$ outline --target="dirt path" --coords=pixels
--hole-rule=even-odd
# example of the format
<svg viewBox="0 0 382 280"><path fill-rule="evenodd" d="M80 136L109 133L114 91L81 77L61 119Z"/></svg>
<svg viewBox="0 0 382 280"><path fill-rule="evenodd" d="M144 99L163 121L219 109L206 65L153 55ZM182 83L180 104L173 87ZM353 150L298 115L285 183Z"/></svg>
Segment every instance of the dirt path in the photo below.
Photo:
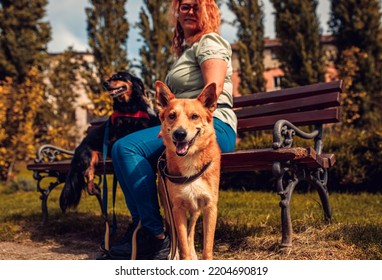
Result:
<svg viewBox="0 0 382 280"><path fill-rule="evenodd" d="M362 259L362 252L354 246L341 242L315 238L316 234L312 234L312 231L294 235L294 244L289 250L278 250L276 245L279 235L266 238L246 238L244 242L237 247L233 247L223 243L217 244L215 247L214 258L218 260L236 260L240 259L245 260L254 260L258 259L263 260L297 260L333 260L356 259ZM92 240L74 239L73 236L65 240L58 238L54 240L35 241L28 239L12 242L0 242L0 260L95 260L99 253L98 244Z"/></svg>
<svg viewBox="0 0 382 280"><path fill-rule="evenodd" d="M98 253L96 249L90 250L88 246L85 246L89 249L81 249L76 246L67 246L63 247L62 244L58 244L50 242L46 243L27 241L19 242L0 242L0 259L3 260L94 260Z"/></svg>

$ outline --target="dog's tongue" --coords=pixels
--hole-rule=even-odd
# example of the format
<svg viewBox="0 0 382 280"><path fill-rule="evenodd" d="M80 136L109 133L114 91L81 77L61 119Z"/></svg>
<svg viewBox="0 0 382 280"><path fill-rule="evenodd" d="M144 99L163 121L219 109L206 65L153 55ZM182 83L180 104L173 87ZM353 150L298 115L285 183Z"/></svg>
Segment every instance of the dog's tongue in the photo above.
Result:
<svg viewBox="0 0 382 280"><path fill-rule="evenodd" d="M188 147L188 143L177 143L176 146L176 153L179 155L185 155L187 153L189 145Z"/></svg>

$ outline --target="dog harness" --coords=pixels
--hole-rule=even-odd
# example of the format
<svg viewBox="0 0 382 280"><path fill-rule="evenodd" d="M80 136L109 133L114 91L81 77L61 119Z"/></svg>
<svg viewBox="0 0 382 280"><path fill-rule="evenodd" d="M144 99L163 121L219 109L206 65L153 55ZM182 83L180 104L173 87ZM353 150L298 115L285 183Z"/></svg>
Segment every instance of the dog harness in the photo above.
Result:
<svg viewBox="0 0 382 280"><path fill-rule="evenodd" d="M123 117L138 118L150 119L149 114L147 112L143 111L138 111L135 113L124 113L116 111L114 112L113 112L110 118L111 118L111 122L114 126L114 122L115 118L119 117Z"/></svg>

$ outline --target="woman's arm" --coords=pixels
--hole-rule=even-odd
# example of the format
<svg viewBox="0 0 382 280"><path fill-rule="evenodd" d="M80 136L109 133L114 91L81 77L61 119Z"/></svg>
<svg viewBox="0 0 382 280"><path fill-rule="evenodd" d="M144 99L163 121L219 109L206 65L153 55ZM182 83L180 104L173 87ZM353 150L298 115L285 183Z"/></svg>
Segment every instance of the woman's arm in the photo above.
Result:
<svg viewBox="0 0 382 280"><path fill-rule="evenodd" d="M201 64L201 68L202 74L205 84L206 85L210 83L215 82L217 86L217 95L219 96L223 90L224 84L225 79L227 71L227 66L228 66L226 61L222 59L211 58L206 60Z"/></svg>

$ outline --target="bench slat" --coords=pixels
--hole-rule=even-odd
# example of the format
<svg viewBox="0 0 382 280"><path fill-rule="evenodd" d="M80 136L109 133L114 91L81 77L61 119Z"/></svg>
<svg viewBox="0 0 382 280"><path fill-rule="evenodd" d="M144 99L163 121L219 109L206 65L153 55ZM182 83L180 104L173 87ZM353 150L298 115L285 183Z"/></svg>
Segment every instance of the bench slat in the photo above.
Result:
<svg viewBox="0 0 382 280"><path fill-rule="evenodd" d="M223 153L222 156L221 163L222 172L251 171L258 171L271 170L273 162L281 162L292 161L310 168L315 168L319 167L328 168L335 162L335 156L332 154L327 154L317 155L314 149L309 147L305 148L298 147L296 148L281 148L277 150L271 149L254 149L229 153Z"/></svg>
<svg viewBox="0 0 382 280"><path fill-rule="evenodd" d="M328 166L324 168L328 168L331 167L335 164L336 160L335 155L333 154L321 154L321 158L322 157L324 162L323 165L324 166Z"/></svg>
<svg viewBox="0 0 382 280"><path fill-rule="evenodd" d="M332 108L330 109L322 110L305 112L291 113L260 117L249 118L245 119L238 119L238 132L249 131L254 131L258 130L273 129L274 125L278 120L283 119L287 120L296 125L308 125L322 123L335 123L340 121L340 108Z"/></svg>
<svg viewBox="0 0 382 280"><path fill-rule="evenodd" d="M311 156L306 148L282 148L277 150L271 149L254 149L242 151L231 153L226 153L222 154L221 163L223 173L224 172L232 172L232 170L238 170L238 169L242 171L247 170L247 171L252 170L254 171L271 170L272 164L277 161L284 162L292 160L296 161L296 160L304 158Z"/></svg>
<svg viewBox="0 0 382 280"><path fill-rule="evenodd" d="M27 165L27 169L29 170L42 172L55 171L64 173L68 173L70 169L70 165L71 161L70 159L68 160L64 160L53 162L32 163ZM107 158L106 163L106 171L108 174L113 172L113 167L112 160ZM96 167L96 173L98 174L102 174L104 169L104 165L101 161Z"/></svg>
<svg viewBox="0 0 382 280"><path fill-rule="evenodd" d="M282 148L277 150L271 149L257 149L233 152L234 153L222 153L222 172L251 171L251 170L256 171L270 170L274 161L284 161L293 160L301 164L307 165L310 167L320 167L328 168L334 165L335 161L335 154L327 154L317 155L313 148ZM28 170L43 172L53 171L64 173L68 173L70 168L70 160L63 160L63 161L40 163L34 163L27 166ZM113 168L112 161L107 158L106 165L106 170L107 174L113 173ZM101 161L96 167L96 174L103 174L103 164Z"/></svg>
<svg viewBox="0 0 382 280"><path fill-rule="evenodd" d="M252 107L248 107L241 109L236 109L235 112L238 118L242 118L255 117L279 114L296 112L303 111L318 110L338 106L340 106L340 92L334 92L332 93L326 93L322 95L318 95L300 98L297 100L283 100L279 102L275 103L265 104L260 106Z"/></svg>
<svg viewBox="0 0 382 280"><path fill-rule="evenodd" d="M342 81L332 81L334 82L320 83L292 88L268 92L261 92L234 98L234 108L242 107L259 105L271 102L283 100L289 100L299 98L303 95L304 97L332 92L342 92Z"/></svg>

